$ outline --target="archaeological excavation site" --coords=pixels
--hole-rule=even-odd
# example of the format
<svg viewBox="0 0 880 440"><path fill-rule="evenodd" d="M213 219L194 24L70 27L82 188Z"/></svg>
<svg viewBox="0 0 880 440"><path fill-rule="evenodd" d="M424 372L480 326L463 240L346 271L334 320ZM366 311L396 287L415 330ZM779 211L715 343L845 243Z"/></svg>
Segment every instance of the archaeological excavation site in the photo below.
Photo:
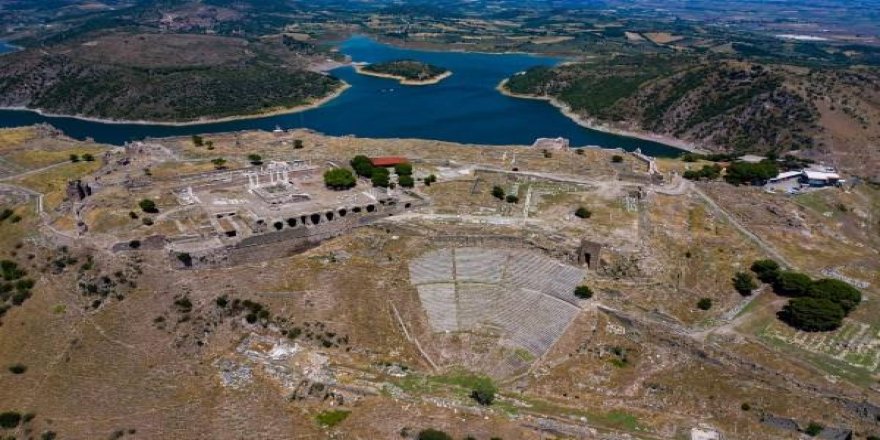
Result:
<svg viewBox="0 0 880 440"><path fill-rule="evenodd" d="M619 150L571 147L564 139L541 139L532 146L477 146L425 140L334 137L306 130L253 131L152 139L111 146L70 139L48 126L0 130L0 235L4 281L0 333L3 363L0 412L20 413L16 438L369 439L416 439L431 429L456 439L784 439L807 435L825 439L867 438L877 433L880 326L875 298L880 266L876 216L880 190L872 186L830 187L795 196L753 186L683 179L698 163ZM798 276L818 286L856 286L861 295L832 330L802 329L785 314Z"/></svg>

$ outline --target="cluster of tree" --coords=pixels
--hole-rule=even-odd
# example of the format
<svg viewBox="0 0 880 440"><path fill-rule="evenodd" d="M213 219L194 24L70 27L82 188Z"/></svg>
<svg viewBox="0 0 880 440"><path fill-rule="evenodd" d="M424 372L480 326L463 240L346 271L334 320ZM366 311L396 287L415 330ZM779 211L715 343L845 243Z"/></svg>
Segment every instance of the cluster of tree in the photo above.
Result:
<svg viewBox="0 0 880 440"><path fill-rule="evenodd" d="M0 318L10 309L14 306L20 306L33 295L31 291L35 284L34 279L26 278L27 272L19 267L15 261L7 260L2 260L0 263L0 277L2 277L2 281L0 281Z"/></svg>
<svg viewBox="0 0 880 440"><path fill-rule="evenodd" d="M779 172L777 165L772 160L764 160L758 163L738 162L732 163L727 169L724 177L727 182L734 185L741 185L746 184L757 185L761 185L771 178L775 177Z"/></svg>
<svg viewBox="0 0 880 440"><path fill-rule="evenodd" d="M683 173L683 177L689 180L714 180L720 177L722 169L720 165L714 164L710 165L705 165L699 170L688 170Z"/></svg>
<svg viewBox="0 0 880 440"><path fill-rule="evenodd" d="M842 324L844 318L858 306L862 298L861 292L850 284L840 280L827 278L816 280L811 279L808 275L798 272L782 270L776 262L771 260L757 260L750 268L762 282L771 284L777 294L791 298L788 303L779 314L780 319L798 329L806 331L827 331L839 328Z"/></svg>
<svg viewBox="0 0 880 440"><path fill-rule="evenodd" d="M508 203L516 204L519 200L518 196L514 194L506 194L503 188L499 186L493 186L491 193L493 197L497 198L497 199L506 201Z"/></svg>
<svg viewBox="0 0 880 440"><path fill-rule="evenodd" d="M386 168L373 166L369 158L363 155L356 155L350 162L350 164L358 176L371 179L373 186L387 188L391 186L390 171ZM394 165L395 173L399 176L398 181L401 186L411 188L414 186L415 182L412 176L412 165L408 163Z"/></svg>
<svg viewBox="0 0 880 440"><path fill-rule="evenodd" d="M8 219L13 223L17 223L22 220L22 217L16 214L14 210L8 208L4 208L0 213L0 223L4 222Z"/></svg>
<svg viewBox="0 0 880 440"><path fill-rule="evenodd" d="M340 168L336 168L325 171L324 176L324 182L327 187L334 190L346 190L352 188L356 185L356 178L348 169Z"/></svg>
<svg viewBox="0 0 880 440"><path fill-rule="evenodd" d="M403 163L395 165L395 172L398 176L398 182L401 186L406 188L410 188L414 187L415 182L411 172L413 172L412 165L408 163Z"/></svg>
<svg viewBox="0 0 880 440"><path fill-rule="evenodd" d="M453 437L449 434L443 431L437 430L432 428L428 428L419 432L417 436L417 440L453 440ZM476 440L475 437L469 435L464 438L464 440ZM490 440L501 440L501 437L490 437ZM401 438L405 436L402 431Z"/></svg>

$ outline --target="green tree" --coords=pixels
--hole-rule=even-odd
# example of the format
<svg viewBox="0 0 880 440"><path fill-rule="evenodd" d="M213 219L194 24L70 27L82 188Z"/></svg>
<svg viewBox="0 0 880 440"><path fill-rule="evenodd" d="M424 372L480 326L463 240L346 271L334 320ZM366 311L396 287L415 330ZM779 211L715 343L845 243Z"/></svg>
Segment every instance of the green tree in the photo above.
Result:
<svg viewBox="0 0 880 440"><path fill-rule="evenodd" d="M812 437L814 437L820 433L824 430L824 426L818 423L814 422L810 422L804 432L808 435Z"/></svg>
<svg viewBox="0 0 880 440"><path fill-rule="evenodd" d="M20 413L12 411L8 411L6 412L0 413L0 427L7 429L12 429L18 427L21 421L22 417Z"/></svg>
<svg viewBox="0 0 880 440"><path fill-rule="evenodd" d="M216 167L214 168L219 170L225 168L225 164L227 163L226 159L222 158L216 158L211 160L211 163Z"/></svg>
<svg viewBox="0 0 880 440"><path fill-rule="evenodd" d="M367 178L372 178L372 173L374 168L370 160L367 156L362 155L358 155L351 159L350 164L357 174L359 176Z"/></svg>
<svg viewBox="0 0 880 440"><path fill-rule="evenodd" d="M482 378L476 382L474 388L469 396L482 406L488 406L493 403L497 389L490 379L486 378Z"/></svg>
<svg viewBox="0 0 880 440"><path fill-rule="evenodd" d="M326 171L324 174L324 182L327 187L336 190L344 190L352 188L356 185L356 179L349 169L339 168L335 168Z"/></svg>
<svg viewBox="0 0 880 440"><path fill-rule="evenodd" d="M371 181L374 187L381 187L388 188L390 185L390 172L385 168L374 168L372 171Z"/></svg>
<svg viewBox="0 0 880 440"><path fill-rule="evenodd" d="M159 212L155 202L150 199L146 198L141 200L138 204L143 211L147 213L157 213Z"/></svg>
<svg viewBox="0 0 880 440"><path fill-rule="evenodd" d="M752 291L757 288L757 284L751 274L744 272L737 272L732 280L735 290L744 296L751 295Z"/></svg>
<svg viewBox="0 0 880 440"><path fill-rule="evenodd" d="M713 302L711 298L710 298L705 297L700 299L697 303L697 307L701 310L707 311L708 310L712 308L713 304Z"/></svg>
<svg viewBox="0 0 880 440"><path fill-rule="evenodd" d="M778 175L778 169L775 163L768 160L757 163L735 162L728 167L725 176L725 180L729 183L736 185L748 184L757 185L763 184L769 179Z"/></svg>
<svg viewBox="0 0 880 440"><path fill-rule="evenodd" d="M812 283L811 278L807 275L802 273L790 271L781 271L773 283L774 291L779 295L795 297L799 297L807 295Z"/></svg>
<svg viewBox="0 0 880 440"><path fill-rule="evenodd" d="M304 145L302 140L300 139L295 139L294 142L294 149L300 149L304 148Z"/></svg>
<svg viewBox="0 0 880 440"><path fill-rule="evenodd" d="M248 159L251 164L257 166L262 164L263 163L261 155L252 153L247 156Z"/></svg>
<svg viewBox="0 0 880 440"><path fill-rule="evenodd" d="M516 204L519 200L518 196L511 194L510 194L505 197L505 201L508 203Z"/></svg>
<svg viewBox="0 0 880 440"><path fill-rule="evenodd" d="M412 176L410 175L401 175L398 180L399 184L403 187L407 188L411 188L414 187L415 182Z"/></svg>
<svg viewBox="0 0 880 440"><path fill-rule="evenodd" d="M91 162L95 160L94 156L93 155L89 153L86 153L82 155L82 160L86 161L87 162Z"/></svg>
<svg viewBox="0 0 880 440"><path fill-rule="evenodd" d="M574 215L582 219L586 219L591 217L592 216L592 212L588 209L582 206L577 208Z"/></svg>
<svg viewBox="0 0 880 440"><path fill-rule="evenodd" d="M80 161L80 157L76 154L70 154L69 157L70 162L71 162L75 163Z"/></svg>
<svg viewBox="0 0 880 440"><path fill-rule="evenodd" d="M505 191L499 186L494 186L491 192L492 196L500 200L503 200L505 196Z"/></svg>
<svg viewBox="0 0 880 440"><path fill-rule="evenodd" d="M417 438L419 440L454 440L451 436L445 432L429 428L424 430L420 431Z"/></svg>
<svg viewBox="0 0 880 440"><path fill-rule="evenodd" d="M196 135L192 135L192 142L195 147L201 147L204 145L204 141L202 137L203 136Z"/></svg>
<svg viewBox="0 0 880 440"><path fill-rule="evenodd" d="M808 290L808 295L812 297L828 299L840 305L844 310L844 312L848 314L858 306L862 299L861 292L850 284L840 280L834 279L820 279L812 283Z"/></svg>
<svg viewBox="0 0 880 440"><path fill-rule="evenodd" d="M593 297L593 293L590 287L585 285L579 285L574 290L574 295L579 298L584 299L589 299Z"/></svg>
<svg viewBox="0 0 880 440"><path fill-rule="evenodd" d="M779 313L779 317L785 322L795 328L805 331L827 331L834 330L840 327L843 321L845 314L843 307L832 301L824 298L802 297L791 299L787 305Z"/></svg>
<svg viewBox="0 0 880 440"><path fill-rule="evenodd" d="M399 163L401 164L396 164L394 168L395 169L395 173L402 176L405 175L411 175L413 171L412 165L408 163Z"/></svg>
<svg viewBox="0 0 880 440"><path fill-rule="evenodd" d="M425 185L428 186L429 186L437 181L437 179L436 175L432 174L423 179Z"/></svg>
<svg viewBox="0 0 880 440"><path fill-rule="evenodd" d="M613 155L611 159L612 163L622 163L624 159L621 155Z"/></svg>
<svg viewBox="0 0 880 440"><path fill-rule="evenodd" d="M765 283L773 283L779 275L781 269L778 263L772 260L766 259L758 260L753 263L750 268L756 275L758 279Z"/></svg>

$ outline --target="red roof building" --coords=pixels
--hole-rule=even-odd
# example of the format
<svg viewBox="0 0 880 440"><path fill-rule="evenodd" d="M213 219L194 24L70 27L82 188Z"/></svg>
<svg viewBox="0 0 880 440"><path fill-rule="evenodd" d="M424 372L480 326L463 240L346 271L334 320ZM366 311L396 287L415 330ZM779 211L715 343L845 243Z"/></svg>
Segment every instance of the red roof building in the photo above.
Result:
<svg viewBox="0 0 880 440"><path fill-rule="evenodd" d="M369 159L371 163L374 167L392 167L396 165L401 164L408 163L408 161L405 157L397 156L383 156L379 157L374 157Z"/></svg>

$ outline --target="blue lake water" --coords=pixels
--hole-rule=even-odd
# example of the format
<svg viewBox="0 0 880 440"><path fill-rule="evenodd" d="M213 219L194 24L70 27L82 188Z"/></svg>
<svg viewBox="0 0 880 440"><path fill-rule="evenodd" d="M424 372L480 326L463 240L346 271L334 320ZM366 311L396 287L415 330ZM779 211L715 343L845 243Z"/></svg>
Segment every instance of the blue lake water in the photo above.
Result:
<svg viewBox="0 0 880 440"><path fill-rule="evenodd" d="M80 139L90 137L99 142L118 144L138 139L255 129L271 130L278 126L286 129L305 127L330 135L351 135L376 138L419 138L488 145L530 144L538 137L566 137L576 146L620 147L629 150L640 148L648 154L661 155L678 154L679 150L657 143L589 130L574 123L546 102L507 97L494 90L498 83L505 78L535 65L553 65L561 61L556 58L523 54L487 54L456 52L440 52L404 49L382 44L363 36L355 36L341 43L340 51L360 62L377 62L403 58L415 59L447 68L453 72L452 76L435 85L425 86L402 86L396 81L357 74L350 66L333 70L331 74L344 80L352 86L339 97L318 108L298 113L253 119L178 127L155 125L125 124L108 124L61 117L46 117L30 111L0 110L0 127L24 126L43 122L51 124L73 137Z"/></svg>

